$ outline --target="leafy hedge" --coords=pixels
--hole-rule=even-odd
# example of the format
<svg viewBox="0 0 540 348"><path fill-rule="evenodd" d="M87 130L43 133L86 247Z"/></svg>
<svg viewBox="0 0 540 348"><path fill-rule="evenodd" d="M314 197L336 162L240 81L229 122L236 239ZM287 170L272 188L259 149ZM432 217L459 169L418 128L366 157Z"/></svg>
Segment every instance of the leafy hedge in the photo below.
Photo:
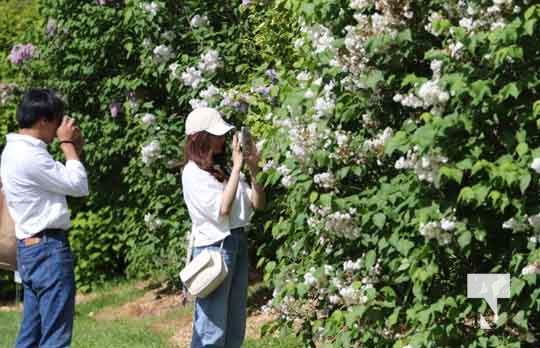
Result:
<svg viewBox="0 0 540 348"><path fill-rule="evenodd" d="M540 171L538 43L540 7L532 2L507 0L485 1L340 0L210 1L101 1L41 0L42 14L52 30L36 42L41 56L30 62L33 80L60 89L88 138L86 161L93 187L91 198L76 205L73 238L80 259L77 269L79 283L87 285L112 273L151 274L157 270L175 280L189 224L179 185L184 116L193 108L204 104L219 107L233 124L249 124L261 142L265 164L259 179L265 182L271 203L264 213L258 215L250 235L269 284L276 288L271 306L281 314L276 326L288 325L298 330L306 345L326 347L516 347L537 345L540 302L537 275L540 271L538 177ZM480 330L476 322L480 313L492 319L486 302L466 298L467 273L511 273L511 299L500 301L498 318L491 331Z"/></svg>

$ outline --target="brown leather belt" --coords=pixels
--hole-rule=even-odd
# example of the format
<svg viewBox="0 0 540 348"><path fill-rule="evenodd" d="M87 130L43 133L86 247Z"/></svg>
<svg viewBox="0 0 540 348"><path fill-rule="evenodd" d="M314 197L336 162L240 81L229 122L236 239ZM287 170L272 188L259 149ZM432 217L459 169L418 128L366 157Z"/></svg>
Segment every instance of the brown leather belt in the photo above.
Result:
<svg viewBox="0 0 540 348"><path fill-rule="evenodd" d="M38 244L42 241L44 235L49 234L53 234L66 233L66 231L58 229L47 229L42 231L31 237L23 239L23 242L26 247L32 246Z"/></svg>
<svg viewBox="0 0 540 348"><path fill-rule="evenodd" d="M30 237L23 240L24 244L26 247L38 244L41 242L42 238L38 237Z"/></svg>

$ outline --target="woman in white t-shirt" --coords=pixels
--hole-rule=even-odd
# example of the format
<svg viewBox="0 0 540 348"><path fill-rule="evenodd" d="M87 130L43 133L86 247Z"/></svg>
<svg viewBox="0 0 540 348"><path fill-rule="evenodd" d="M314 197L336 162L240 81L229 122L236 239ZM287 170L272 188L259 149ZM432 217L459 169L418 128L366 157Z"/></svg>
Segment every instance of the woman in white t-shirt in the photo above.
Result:
<svg viewBox="0 0 540 348"><path fill-rule="evenodd" d="M193 256L208 248L222 247L229 272L224 282L208 297L196 300L194 314L192 348L212 347L235 348L241 347L245 334L247 292L248 282L248 251L244 227L249 224L253 210L263 208L265 204L265 194L262 186L256 183L259 155L252 142L249 147L251 151L244 158L236 134L232 138L232 166L230 170L225 157L226 141L226 134L234 128L225 122L217 110L210 108L198 108L189 114L186 120L186 135L185 156L186 162L182 174L182 185L184 198L192 221ZM241 171L244 162L251 172L251 187L246 181Z"/></svg>

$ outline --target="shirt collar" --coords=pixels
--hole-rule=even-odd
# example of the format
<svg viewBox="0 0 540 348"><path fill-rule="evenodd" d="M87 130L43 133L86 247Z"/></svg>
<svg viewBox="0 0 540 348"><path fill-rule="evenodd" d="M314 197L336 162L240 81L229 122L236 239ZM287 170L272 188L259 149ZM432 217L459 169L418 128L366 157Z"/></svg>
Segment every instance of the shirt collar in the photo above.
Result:
<svg viewBox="0 0 540 348"><path fill-rule="evenodd" d="M11 133L7 135L6 134L6 138L7 142L25 142L30 144L33 146L40 147L46 149L47 145L45 142L37 138L27 135L19 134L15 133Z"/></svg>

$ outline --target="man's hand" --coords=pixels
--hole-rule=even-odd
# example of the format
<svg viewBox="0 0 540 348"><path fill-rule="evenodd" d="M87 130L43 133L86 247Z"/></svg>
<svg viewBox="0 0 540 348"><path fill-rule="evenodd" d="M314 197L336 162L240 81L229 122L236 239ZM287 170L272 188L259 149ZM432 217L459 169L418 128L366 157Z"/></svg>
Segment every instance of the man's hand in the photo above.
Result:
<svg viewBox="0 0 540 348"><path fill-rule="evenodd" d="M62 121L58 129L57 130L57 136L60 141L75 141L75 136L78 129L75 124L75 122L73 119L66 115L67 116L64 116Z"/></svg>
<svg viewBox="0 0 540 348"><path fill-rule="evenodd" d="M61 124L57 130L57 136L61 144L60 146L65 156L66 160L75 160L79 161L80 159L79 155L82 150L82 145L84 141L78 127L76 127L74 120L66 115L63 119ZM81 142L80 143L80 149L77 145L77 141ZM77 140L78 136L82 140Z"/></svg>

